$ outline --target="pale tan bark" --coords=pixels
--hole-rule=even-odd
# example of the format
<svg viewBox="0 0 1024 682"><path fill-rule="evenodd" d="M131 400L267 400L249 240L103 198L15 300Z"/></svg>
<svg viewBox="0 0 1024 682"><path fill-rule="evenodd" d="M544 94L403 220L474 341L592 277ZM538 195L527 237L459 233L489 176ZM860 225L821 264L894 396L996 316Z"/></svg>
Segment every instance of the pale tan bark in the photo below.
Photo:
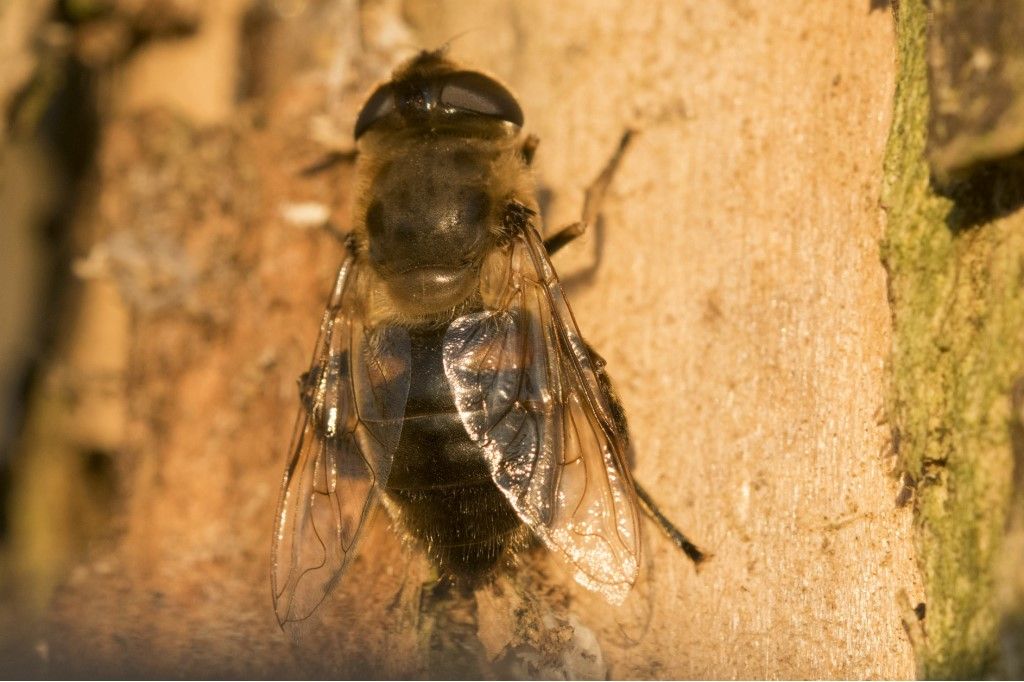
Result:
<svg viewBox="0 0 1024 682"><path fill-rule="evenodd" d="M327 609L334 628L315 634L323 649L292 648L273 620L267 575L271 520L296 401L294 379L304 367L340 248L325 232L301 232L282 218L281 208L293 202L321 201L344 229L352 176L344 165L309 180L296 172L343 137L367 88L415 44L431 48L457 35L451 55L508 81L525 108L528 130L539 135L538 180L552 194L547 220L553 228L577 218L584 190L628 127L640 131L612 186L602 225L555 258L582 330L606 359L627 410L637 448L637 473L673 519L714 556L698 571L648 524L650 620L639 641L625 645L615 611L572 590L574 616L597 635L609 674L615 677L913 677L913 650L902 625L899 594L921 601L908 508L897 508L888 426L878 423L887 389L885 366L891 343L885 274L880 262L882 157L890 120L895 68L892 17L861 2L685 3L415 2L370 4L362 10L363 48L358 43L359 12L347 5L311 6L281 24L266 47L267 89L257 101L260 128L249 124L252 108L229 118L197 108L192 121L131 113L132 102L161 100L151 92L119 98L125 107L110 124L100 159L99 239L115 256L96 276L117 281L132 313L127 430L123 449L128 499L119 540L78 569L58 599L49 646L59 670L86 669L144 674L299 674L314 658L328 670L424 674L413 643L398 641L403 623L385 609L403 575L397 544L382 527ZM141 252L144 272L127 269Z"/></svg>

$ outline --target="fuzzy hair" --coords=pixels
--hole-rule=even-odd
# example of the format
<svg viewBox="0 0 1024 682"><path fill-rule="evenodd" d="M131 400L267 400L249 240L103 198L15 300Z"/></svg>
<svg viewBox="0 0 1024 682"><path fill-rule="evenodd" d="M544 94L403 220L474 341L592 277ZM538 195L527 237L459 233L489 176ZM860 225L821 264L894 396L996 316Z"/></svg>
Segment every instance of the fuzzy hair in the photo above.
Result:
<svg viewBox="0 0 1024 682"><path fill-rule="evenodd" d="M402 158L437 142L417 131L371 130L359 140L359 154L356 167L356 199L353 209L352 232L359 271L362 275L355 283L367 305L367 320L372 323L388 322L393 324L424 326L446 324L464 311L479 304L479 286L473 288L475 293L446 310L426 313L390 295L383 279L369 261L367 214L373 201L387 201L387 197L376 196L374 190L375 180L388 163L401 163ZM490 251L501 248L508 236L504 220L509 203L518 203L535 213L539 211L532 172L521 154L522 139L515 127L505 123L492 122L500 128L500 136L459 138L458 146L490 159L490 166L484 174L487 195L491 198L491 207L487 222L492 247ZM485 257L479 267L484 268L500 267L500 260ZM479 279L488 275L481 269Z"/></svg>

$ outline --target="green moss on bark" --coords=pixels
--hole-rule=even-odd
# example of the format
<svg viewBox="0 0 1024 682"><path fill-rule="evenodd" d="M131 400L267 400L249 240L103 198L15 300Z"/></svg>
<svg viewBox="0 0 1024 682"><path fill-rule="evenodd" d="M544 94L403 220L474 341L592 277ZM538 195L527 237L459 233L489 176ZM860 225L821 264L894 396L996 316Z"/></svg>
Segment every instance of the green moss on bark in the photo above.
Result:
<svg viewBox="0 0 1024 682"><path fill-rule="evenodd" d="M1003 536L1012 483L1012 459L1009 432L1011 383L1024 369L1024 214L1020 210L1004 219L962 230L954 202L933 192L925 154L929 104L926 65L926 29L928 13L924 0L901 0L897 14L899 67L893 123L887 150L883 199L889 221L882 254L888 271L894 329L890 415L900 431L902 465L919 482L916 504L916 541L927 601L924 641L915 642L920 676L930 678L976 677L984 673L996 656L999 612L994 601L994 566Z"/></svg>

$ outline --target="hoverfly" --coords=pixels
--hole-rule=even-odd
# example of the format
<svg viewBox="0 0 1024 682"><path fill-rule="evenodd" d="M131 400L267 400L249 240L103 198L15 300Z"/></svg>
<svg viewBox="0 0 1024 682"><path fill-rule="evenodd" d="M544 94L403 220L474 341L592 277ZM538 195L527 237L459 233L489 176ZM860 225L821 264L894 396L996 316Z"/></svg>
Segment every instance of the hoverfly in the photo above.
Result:
<svg viewBox="0 0 1024 682"><path fill-rule="evenodd" d="M300 380L301 405L277 514L272 554L272 584L277 617L281 623L305 619L318 607L351 563L367 521L379 506L385 507L396 525L422 548L439 574L467 586L480 583L536 540L569 562L577 582L618 604L638 577L641 508L646 509L696 562L702 555L656 509L634 482L627 465L628 438L625 419L599 358L582 338L548 255L583 231L575 225L543 241L537 227L538 206L529 167L536 138L522 138L523 111L506 87L479 72L464 70L436 50L417 55L370 95L356 121L358 195L353 226L323 319L310 370Z"/></svg>

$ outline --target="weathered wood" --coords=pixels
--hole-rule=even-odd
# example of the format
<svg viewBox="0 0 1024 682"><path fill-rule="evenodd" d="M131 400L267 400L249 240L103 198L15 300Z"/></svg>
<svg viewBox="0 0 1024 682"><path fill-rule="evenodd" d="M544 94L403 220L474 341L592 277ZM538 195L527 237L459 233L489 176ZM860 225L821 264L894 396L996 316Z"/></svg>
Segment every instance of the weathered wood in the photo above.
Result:
<svg viewBox="0 0 1024 682"><path fill-rule="evenodd" d="M457 35L452 55L506 79L524 104L529 130L539 135L538 178L548 192L548 225L562 225L578 217L583 189L604 163L626 126L640 131L611 188L602 225L559 254L557 262L584 333L607 360L630 418L637 448L637 473L665 511L713 556L699 572L648 525L649 566L638 614L618 612L567 586L574 623L595 633L609 674L616 677L912 677L915 659L901 619L900 594L921 602L909 508L898 508L889 426L877 422L889 388L885 366L892 342L885 272L880 264L882 162L895 80L891 16L862 2L800 3L563 3L491 2L367 3L361 15L345 3L313 5L260 34L278 55L256 101L211 127L180 116L120 113L108 125L101 155L95 241L114 255L104 276L118 282L132 315L127 401L131 417L122 456L128 498L120 541L77 570L57 601L49 644L56 670L148 675L426 674L421 644L388 605L405 576L401 548L382 526L328 607L324 626L295 648L275 625L267 580L271 517L296 401L295 378L304 367L340 247L325 231L301 231L283 217L299 202L317 202L342 229L351 195L349 168L342 163L314 176L301 174L347 131L363 91L401 55L404 42L433 47ZM557 590L555 574L542 559L527 565L539 587Z"/></svg>

